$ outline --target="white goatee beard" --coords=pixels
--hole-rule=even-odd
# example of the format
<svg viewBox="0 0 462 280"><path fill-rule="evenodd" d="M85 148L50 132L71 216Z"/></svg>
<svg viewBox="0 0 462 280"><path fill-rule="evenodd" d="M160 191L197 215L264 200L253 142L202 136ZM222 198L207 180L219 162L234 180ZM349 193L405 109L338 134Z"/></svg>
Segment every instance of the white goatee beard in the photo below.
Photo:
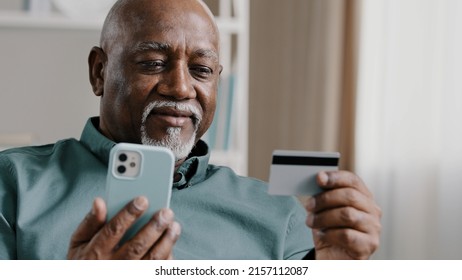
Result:
<svg viewBox="0 0 462 280"><path fill-rule="evenodd" d="M198 128L201 121L201 113L193 106L186 104L169 101L154 101L146 107L143 113L141 127L141 140L142 144L146 145L159 146L169 148L173 153L177 161L186 158L190 153L194 146ZM161 107L172 107L179 110L191 112L194 117L194 131L189 139L185 142L182 141L181 136L181 127L171 127L167 128L167 135L161 140L152 139L148 134L146 130L146 122L147 118L153 109Z"/></svg>

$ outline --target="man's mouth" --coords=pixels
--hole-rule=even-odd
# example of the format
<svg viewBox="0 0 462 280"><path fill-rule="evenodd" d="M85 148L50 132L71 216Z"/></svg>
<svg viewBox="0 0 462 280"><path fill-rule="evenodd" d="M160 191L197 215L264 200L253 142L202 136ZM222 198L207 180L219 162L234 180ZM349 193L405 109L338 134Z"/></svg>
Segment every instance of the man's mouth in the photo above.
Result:
<svg viewBox="0 0 462 280"><path fill-rule="evenodd" d="M154 101L147 106L144 111L142 118L142 122L144 125L148 118L157 123L163 126L170 127L182 127L191 123L197 130L201 121L202 117L200 110L192 105L184 103L168 101Z"/></svg>
<svg viewBox="0 0 462 280"><path fill-rule="evenodd" d="M191 112L187 111L179 110L172 107L162 107L153 109L150 113L148 117L153 117L164 123L170 127L182 127L186 125L190 120L195 125L195 120L194 116Z"/></svg>

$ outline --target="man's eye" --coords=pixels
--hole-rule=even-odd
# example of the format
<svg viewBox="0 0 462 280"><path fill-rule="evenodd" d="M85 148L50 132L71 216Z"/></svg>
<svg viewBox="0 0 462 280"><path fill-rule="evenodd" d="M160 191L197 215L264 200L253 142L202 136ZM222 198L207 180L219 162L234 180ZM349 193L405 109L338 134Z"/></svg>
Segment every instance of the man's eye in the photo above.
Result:
<svg viewBox="0 0 462 280"><path fill-rule="evenodd" d="M202 77L207 77L213 74L213 70L211 68L204 66L194 66L196 67L191 67L190 69L194 74L199 76Z"/></svg>
<svg viewBox="0 0 462 280"><path fill-rule="evenodd" d="M142 67L148 70L157 70L164 67L165 65L166 64L162 61L160 60L154 60L152 61L144 61L139 63Z"/></svg>

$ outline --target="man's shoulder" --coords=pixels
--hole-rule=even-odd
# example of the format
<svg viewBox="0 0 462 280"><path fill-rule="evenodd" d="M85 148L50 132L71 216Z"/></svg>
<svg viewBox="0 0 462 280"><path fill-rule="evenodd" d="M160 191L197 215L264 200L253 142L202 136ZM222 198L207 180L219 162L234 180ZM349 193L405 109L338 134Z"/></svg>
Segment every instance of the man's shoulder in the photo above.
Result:
<svg viewBox="0 0 462 280"><path fill-rule="evenodd" d="M18 147L5 150L0 152L0 191L8 187L6 186L17 188L22 185L26 189L32 186L43 178L50 179L50 176L65 176L66 174L60 172L61 167L65 164L70 156L77 156L83 152L82 144L76 139L69 138L60 140L55 143L43 145Z"/></svg>
<svg viewBox="0 0 462 280"><path fill-rule="evenodd" d="M0 152L0 164L5 164L6 162L25 161L35 159L39 160L44 158L49 157L58 151L60 151L70 146L78 145L79 141L73 138L56 141L58 142L42 145L17 147L4 150Z"/></svg>

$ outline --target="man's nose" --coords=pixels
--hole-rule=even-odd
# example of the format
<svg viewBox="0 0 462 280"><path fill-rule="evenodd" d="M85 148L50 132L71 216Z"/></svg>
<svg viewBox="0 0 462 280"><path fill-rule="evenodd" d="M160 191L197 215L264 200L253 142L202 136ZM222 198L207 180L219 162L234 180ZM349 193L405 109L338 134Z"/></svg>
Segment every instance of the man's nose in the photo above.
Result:
<svg viewBox="0 0 462 280"><path fill-rule="evenodd" d="M191 82L191 78L188 67L179 63L164 73L161 81L159 81L158 89L158 93L162 95L172 97L178 100L191 99L196 97L195 91Z"/></svg>

